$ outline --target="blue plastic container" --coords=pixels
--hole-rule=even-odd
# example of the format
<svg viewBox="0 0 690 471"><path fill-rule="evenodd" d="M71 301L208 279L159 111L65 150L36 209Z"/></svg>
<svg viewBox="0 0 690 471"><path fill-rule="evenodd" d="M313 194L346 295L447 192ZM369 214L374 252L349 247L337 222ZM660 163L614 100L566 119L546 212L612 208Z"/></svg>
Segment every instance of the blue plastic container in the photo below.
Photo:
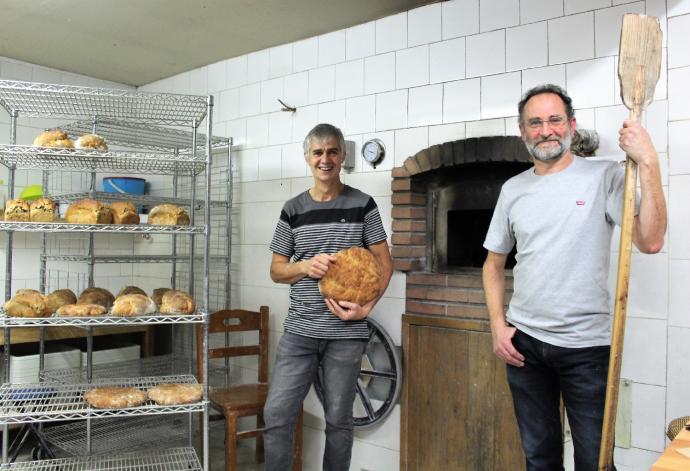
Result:
<svg viewBox="0 0 690 471"><path fill-rule="evenodd" d="M110 193L132 194L139 195L145 195L145 186L146 180L141 178L129 177L103 177L103 187L105 192ZM137 205L137 210L140 214L142 210L141 205Z"/></svg>

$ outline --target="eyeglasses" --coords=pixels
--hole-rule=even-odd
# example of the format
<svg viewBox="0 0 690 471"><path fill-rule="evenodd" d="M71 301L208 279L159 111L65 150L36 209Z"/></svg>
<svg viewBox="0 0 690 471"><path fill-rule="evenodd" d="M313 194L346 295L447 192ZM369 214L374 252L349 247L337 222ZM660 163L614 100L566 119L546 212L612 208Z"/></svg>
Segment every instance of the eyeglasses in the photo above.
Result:
<svg viewBox="0 0 690 471"><path fill-rule="evenodd" d="M554 128L560 128L564 126L567 121L566 117L562 116L551 116L545 121L539 118L534 118L527 120L527 126L531 129L541 129L544 123L548 123L549 127Z"/></svg>

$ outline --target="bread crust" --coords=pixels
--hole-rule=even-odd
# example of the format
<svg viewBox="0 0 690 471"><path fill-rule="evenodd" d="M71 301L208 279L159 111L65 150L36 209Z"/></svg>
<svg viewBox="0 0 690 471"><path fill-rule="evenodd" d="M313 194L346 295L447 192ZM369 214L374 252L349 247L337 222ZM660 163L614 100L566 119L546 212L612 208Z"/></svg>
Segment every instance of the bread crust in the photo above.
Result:
<svg viewBox="0 0 690 471"><path fill-rule="evenodd" d="M136 208L131 202L121 201L110 203L110 207L112 212L114 224L140 224L140 218Z"/></svg>
<svg viewBox="0 0 690 471"><path fill-rule="evenodd" d="M45 131L38 135L34 140L33 145L39 147L48 147L52 148L56 147L61 148L74 148L74 143L65 132L59 129Z"/></svg>
<svg viewBox="0 0 690 471"><path fill-rule="evenodd" d="M38 199L31 201L29 205L30 209L30 221L35 222L54 222L56 218L57 206L55 202L48 198L38 198Z"/></svg>
<svg viewBox="0 0 690 471"><path fill-rule="evenodd" d="M165 293L172 290L170 289L172 288L157 288L155 289L154 289L151 297L158 307L160 307L162 303L162 298Z"/></svg>
<svg viewBox="0 0 690 471"><path fill-rule="evenodd" d="M156 305L151 299L144 295L138 294L126 294L116 298L111 311L114 316L119 316L128 317L144 315L154 313L156 310Z"/></svg>
<svg viewBox="0 0 690 471"><path fill-rule="evenodd" d="M369 250L359 247L352 247L335 253L336 262L331 265L326 273L319 282L319 289L324 298L331 298L337 301L347 301L363 305L375 299L379 293L381 282L381 268L376 258Z"/></svg>
<svg viewBox="0 0 690 471"><path fill-rule="evenodd" d="M107 311L106 307L96 304L66 304L57 309L56 314L62 317L84 317L103 316Z"/></svg>
<svg viewBox="0 0 690 471"><path fill-rule="evenodd" d="M47 305L45 297L39 292L35 290L19 290L14 296L4 304L4 309L7 315L11 317L21 317L25 318L42 317L46 317L50 316L52 312Z"/></svg>
<svg viewBox="0 0 690 471"><path fill-rule="evenodd" d="M196 305L192 297L187 293L177 290L171 290L163 294L160 307L160 312L166 314L189 314L194 312L196 308Z"/></svg>
<svg viewBox="0 0 690 471"><path fill-rule="evenodd" d="M19 198L15 199L7 200L5 206L5 214L4 216L6 221L25 222L30 222L30 206L24 199Z"/></svg>
<svg viewBox="0 0 690 471"><path fill-rule="evenodd" d="M148 217L148 224L155 225L190 225L190 219L186 210L176 205L168 204L162 204L152 208L149 212Z"/></svg>
<svg viewBox="0 0 690 471"><path fill-rule="evenodd" d="M159 405L170 405L187 404L201 401L203 389L201 384L196 384L162 383L157 386L148 389L147 394L149 399L154 401Z"/></svg>
<svg viewBox="0 0 690 471"><path fill-rule="evenodd" d="M146 292L140 288L136 286L124 286L118 293L116 297L116 299L120 297L120 296L132 294L141 294L139 295L147 296Z"/></svg>
<svg viewBox="0 0 690 471"><path fill-rule="evenodd" d="M65 215L65 219L68 223L81 224L111 224L113 221L113 216L110 207L102 203L92 199L82 199L70 204Z"/></svg>
<svg viewBox="0 0 690 471"><path fill-rule="evenodd" d="M103 306L107 310L112 306L115 299L113 295L108 290L101 288L94 287L85 289L81 294L78 299L77 304L97 304Z"/></svg>
<svg viewBox="0 0 690 471"><path fill-rule="evenodd" d="M75 143L75 147L78 149L93 149L104 152L108 152L108 147L106 142L104 138L98 135L94 134L87 134L78 138Z"/></svg>
<svg viewBox="0 0 690 471"><path fill-rule="evenodd" d="M98 387L87 391L84 395L85 401L95 408L112 409L116 409L141 406L146 400L146 394L142 391L136 388L130 387L111 387Z"/></svg>
<svg viewBox="0 0 690 471"><path fill-rule="evenodd" d="M68 289L60 289L54 291L45 297L46 299L46 303L51 312L56 312L61 306L72 304L76 304L77 300L75 293Z"/></svg>

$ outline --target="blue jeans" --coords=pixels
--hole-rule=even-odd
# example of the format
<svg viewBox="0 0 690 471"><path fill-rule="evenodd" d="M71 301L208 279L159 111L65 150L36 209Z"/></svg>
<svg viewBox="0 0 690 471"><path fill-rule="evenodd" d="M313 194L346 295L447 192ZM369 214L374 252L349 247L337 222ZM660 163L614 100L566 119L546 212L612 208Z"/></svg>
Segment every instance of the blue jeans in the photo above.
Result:
<svg viewBox="0 0 690 471"><path fill-rule="evenodd" d="M361 360L367 343L367 339L317 339L285 332L278 345L276 359L271 375L268 397L264 410L265 429L264 434L265 458L265 471L289 470L292 462L293 439L296 422L304 399L317 374L319 364L323 368L324 406L326 425L326 442L322 469L326 471L349 470L353 440L353 405L356 392L356 383L361 367Z"/></svg>
<svg viewBox="0 0 690 471"><path fill-rule="evenodd" d="M559 406L562 395L573 438L575 471L597 471L604 409L610 347L604 346L581 348L567 348L551 345L536 339L518 330L513 338L513 345L525 358L525 367L507 366L507 376L512 395L523 448L526 456L527 471L548 471L563 470L563 456L562 429Z"/></svg>

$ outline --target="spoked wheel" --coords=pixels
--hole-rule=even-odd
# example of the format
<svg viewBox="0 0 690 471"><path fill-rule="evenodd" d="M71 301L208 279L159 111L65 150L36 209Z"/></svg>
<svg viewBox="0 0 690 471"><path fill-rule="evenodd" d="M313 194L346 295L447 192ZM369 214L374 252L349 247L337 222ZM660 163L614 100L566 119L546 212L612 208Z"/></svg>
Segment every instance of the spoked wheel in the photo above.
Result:
<svg viewBox="0 0 690 471"><path fill-rule="evenodd" d="M369 340L362 358L361 368L356 387L357 392L353 409L355 427L360 428L370 427L382 421L390 414L398 400L402 382L402 364L400 352L382 326L372 319L368 317L369 335ZM313 386L322 405L324 401L323 378L321 369Z"/></svg>

